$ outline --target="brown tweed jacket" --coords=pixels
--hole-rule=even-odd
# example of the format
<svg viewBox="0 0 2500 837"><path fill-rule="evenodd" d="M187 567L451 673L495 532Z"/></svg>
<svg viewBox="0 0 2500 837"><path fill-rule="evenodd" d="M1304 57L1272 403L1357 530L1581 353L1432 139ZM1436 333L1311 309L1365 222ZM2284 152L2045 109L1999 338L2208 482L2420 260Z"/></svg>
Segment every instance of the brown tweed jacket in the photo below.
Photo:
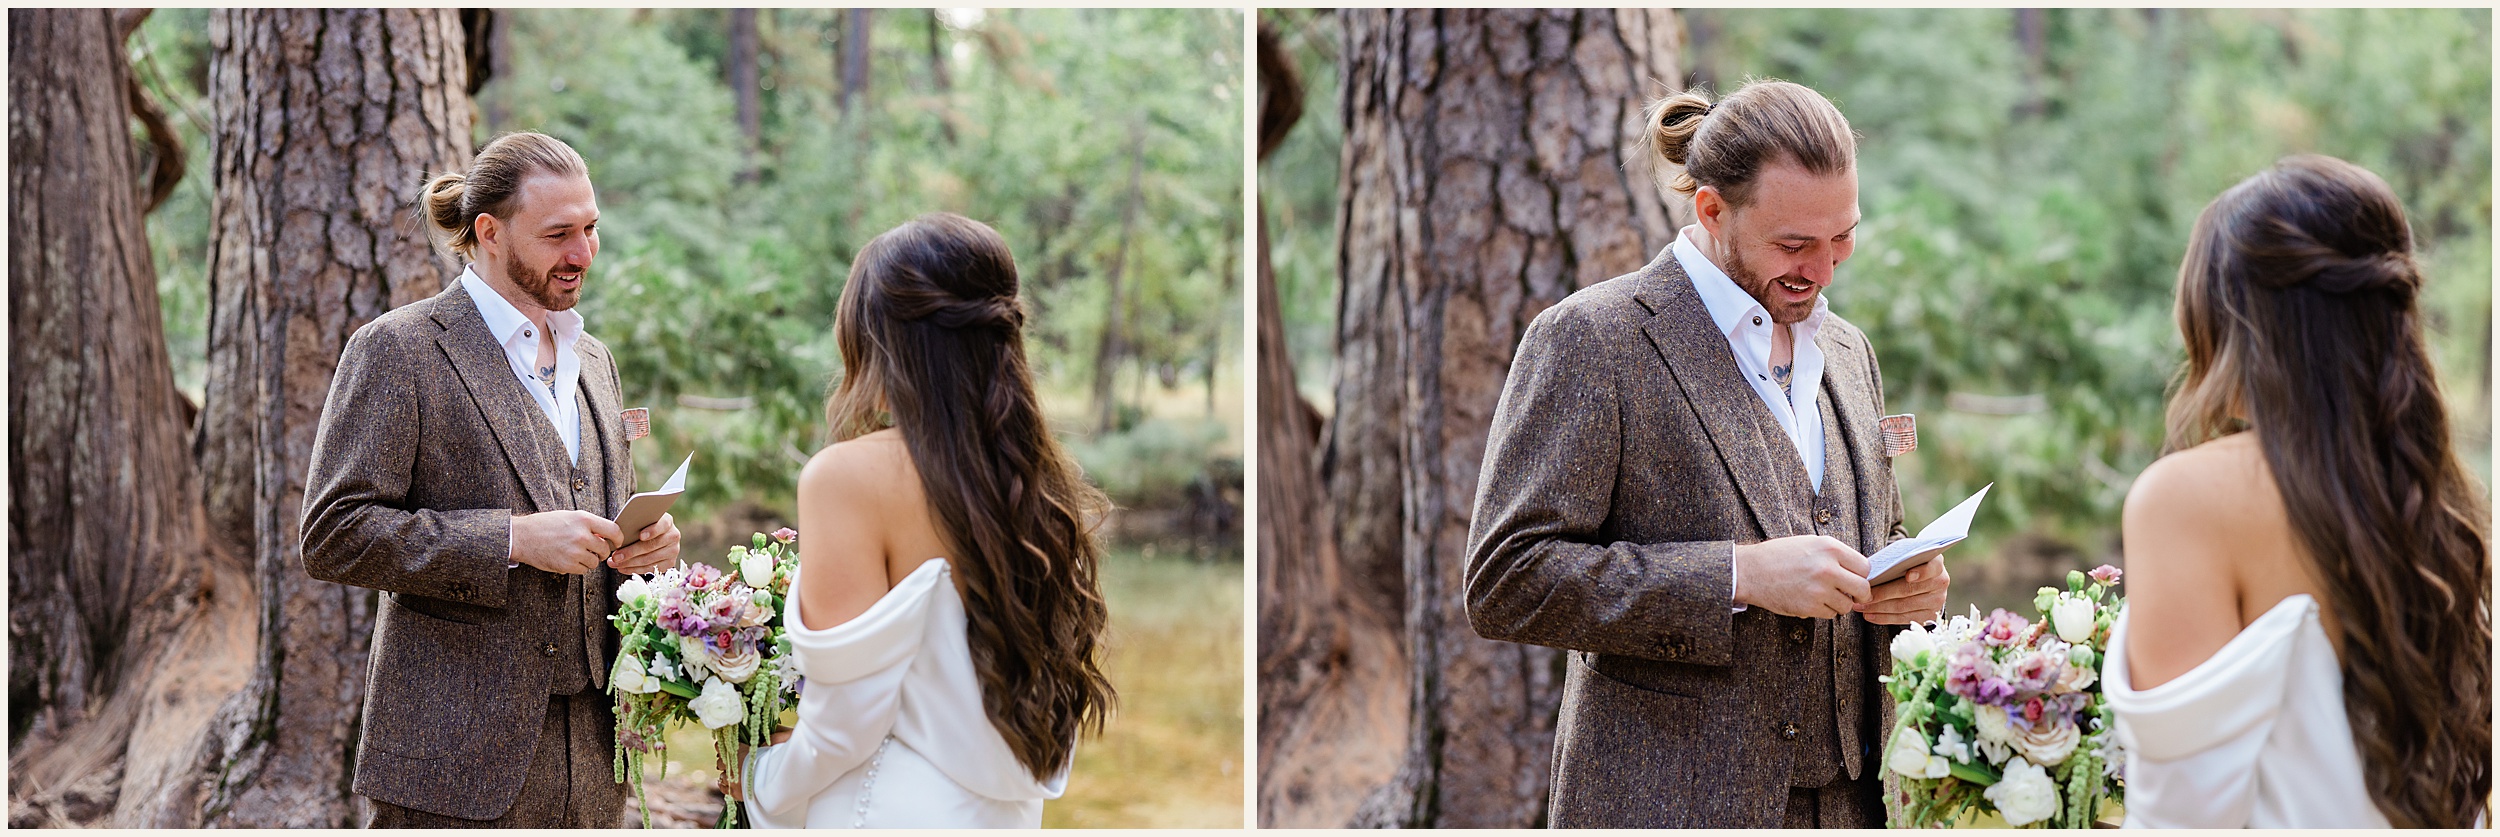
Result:
<svg viewBox="0 0 2500 837"><path fill-rule="evenodd" d="M1523 337L1494 417L1473 514L1466 588L1471 622L1487 638L1570 649L1557 727L1550 820L1556 826L1780 827L1792 750L1779 745L1808 673L1775 663L1781 647L1779 617L1761 608L1732 613L1732 546L1818 530L1815 515L1773 488L1806 478L1776 420L1740 374L1733 354L1670 248L1639 272L1587 287L1539 315ZM1821 395L1835 408L1840 449L1856 475L1856 531L1823 531L1867 554L1904 535L1895 483L1876 434L1882 399L1879 371L1862 333L1833 314L1815 338L1826 359ZM1829 677L1838 677L1839 741L1848 778L1871 783L1880 767L1865 712L1888 723L1889 701L1866 671L1888 671L1890 632L1847 614L1834 621Z"/></svg>
<svg viewBox="0 0 2500 837"><path fill-rule="evenodd" d="M549 575L529 566L507 569L513 514L576 508L572 468L558 435L520 383L467 291L455 282L442 294L388 312L355 333L344 349L320 422L307 484L302 530L305 569L315 579L383 590L375 623L353 790L377 800L444 816L490 820L510 809L523 783L550 700L555 630L580 629L593 692L603 690L616 642L606 619L620 575L602 566L584 580L581 624L568 627L543 593ZM616 367L604 345L585 334L577 343L584 412L590 420L580 444L603 446L605 509L583 509L611 517L631 491L632 474L622 433ZM610 735L574 736L574 763L610 764Z"/></svg>

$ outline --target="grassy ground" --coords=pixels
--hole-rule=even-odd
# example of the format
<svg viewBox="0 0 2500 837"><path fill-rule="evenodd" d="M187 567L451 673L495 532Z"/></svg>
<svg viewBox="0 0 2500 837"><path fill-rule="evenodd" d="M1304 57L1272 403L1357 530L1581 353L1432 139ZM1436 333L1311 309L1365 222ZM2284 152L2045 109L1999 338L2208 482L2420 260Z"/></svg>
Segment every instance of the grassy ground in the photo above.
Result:
<svg viewBox="0 0 2500 837"><path fill-rule="evenodd" d="M1102 737L1081 742L1065 796L1044 806L1045 827L1230 828L1245 826L1243 794L1243 565L1237 560L1204 562L1176 556L1177 550L1120 546L1107 557L1102 580L1112 619L1103 663L1119 697L1118 709ZM709 787L715 778L708 735L691 725L670 734L672 783L690 791Z"/></svg>

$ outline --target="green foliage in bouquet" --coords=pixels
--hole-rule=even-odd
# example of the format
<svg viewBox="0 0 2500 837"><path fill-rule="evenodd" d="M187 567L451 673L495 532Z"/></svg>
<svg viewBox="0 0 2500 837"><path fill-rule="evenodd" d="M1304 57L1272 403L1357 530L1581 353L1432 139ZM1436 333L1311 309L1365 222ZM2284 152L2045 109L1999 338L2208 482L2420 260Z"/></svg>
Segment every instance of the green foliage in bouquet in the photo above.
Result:
<svg viewBox="0 0 2500 837"><path fill-rule="evenodd" d="M764 746L800 686L781 614L797 564L794 531L783 529L729 550L730 573L705 564L692 564L652 575L629 577L616 594L621 606L610 618L622 637L608 688L616 703L615 781L632 784L649 826L643 771L646 757L655 757L666 770L666 733L671 726L693 723L710 730L725 782L743 783L739 745ZM739 805L725 804L719 827L734 827Z"/></svg>
<svg viewBox="0 0 2500 837"><path fill-rule="evenodd" d="M1952 823L1970 813L1996 813L2012 826L2090 828L2104 801L2123 805L2123 754L2114 738L2114 717L2101 692L2099 672L2106 658L2111 626L2124 599L2114 593L2121 571L2105 565L2090 573L2069 572L2066 591L2043 586L2035 599L2036 622L2000 609L1983 618L1976 612L1928 627L1915 624L1893 641L1894 673L1882 678L1896 704L1896 722L1887 741L1885 767L1897 775L1900 789L1886 800L1891 826L1932 827Z"/></svg>

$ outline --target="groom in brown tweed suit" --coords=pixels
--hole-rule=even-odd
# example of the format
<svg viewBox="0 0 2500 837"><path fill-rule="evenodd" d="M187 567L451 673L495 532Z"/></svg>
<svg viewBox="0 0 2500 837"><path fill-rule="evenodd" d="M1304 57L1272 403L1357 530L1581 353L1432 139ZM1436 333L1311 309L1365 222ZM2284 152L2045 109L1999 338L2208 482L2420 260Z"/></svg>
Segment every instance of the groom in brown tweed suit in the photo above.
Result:
<svg viewBox="0 0 2500 837"><path fill-rule="evenodd" d="M1473 517L1467 585L1470 620L1484 637L1569 649L1553 762L1551 825L1623 827L1875 827L1883 823L1880 749L1890 707L1875 678L1888 670L1891 626L1934 616L1950 584L1939 561L1870 591L1863 556L1904 535L1894 481L1877 429L1883 401L1879 370L1864 334L1828 311L1820 294L1851 249L1857 220L1853 134L1831 103L1800 85L1758 81L1714 104L1701 94L1676 94L1651 106L1652 147L1683 172L1666 185L1694 197L1699 222L1643 270L1583 289L1537 317L1522 339L1492 426Z"/></svg>
<svg viewBox="0 0 2500 837"><path fill-rule="evenodd" d="M559 141L537 134L511 134L487 145L466 173L443 175L427 185L427 215L438 236L472 263L442 294L389 312L358 331L344 350L320 423L304 503L304 562L313 578L380 590L353 789L373 801L373 827L616 827L625 799L613 776L613 713L604 689L617 642L606 618L622 575L675 565L680 535L667 518L629 539L610 520L633 490L615 362L572 311L596 249L596 206L581 158Z"/></svg>

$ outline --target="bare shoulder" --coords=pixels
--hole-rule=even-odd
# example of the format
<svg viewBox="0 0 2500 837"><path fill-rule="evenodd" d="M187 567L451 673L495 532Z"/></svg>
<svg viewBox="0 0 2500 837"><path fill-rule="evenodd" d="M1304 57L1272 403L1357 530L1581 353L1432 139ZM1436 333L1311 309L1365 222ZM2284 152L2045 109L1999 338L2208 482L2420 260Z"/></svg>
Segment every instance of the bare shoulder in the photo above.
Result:
<svg viewBox="0 0 2500 837"><path fill-rule="evenodd" d="M2201 541L2244 543L2247 536L2279 524L2283 517L2282 504L2260 446L2253 433L2236 433L2158 459L2137 477L2126 499L2123 516L2129 530Z"/></svg>
<svg viewBox="0 0 2500 837"><path fill-rule="evenodd" d="M898 490L918 491L906 447L898 432L888 429L830 445L818 452L803 469L799 478L800 488L818 496L856 500L871 500L891 496Z"/></svg>

